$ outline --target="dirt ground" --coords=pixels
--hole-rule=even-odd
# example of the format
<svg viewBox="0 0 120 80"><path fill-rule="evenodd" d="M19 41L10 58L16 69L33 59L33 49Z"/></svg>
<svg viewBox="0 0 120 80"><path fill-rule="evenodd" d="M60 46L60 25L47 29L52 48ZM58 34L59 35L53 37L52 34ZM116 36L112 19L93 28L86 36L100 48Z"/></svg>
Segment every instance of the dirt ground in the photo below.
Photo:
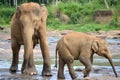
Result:
<svg viewBox="0 0 120 80"><path fill-rule="evenodd" d="M10 30L7 28L8 29L0 30L0 60L8 60L12 58L11 50L10 41ZM98 33L94 33L90 32L87 34L94 35L95 35L102 38L114 38L112 39L120 38L120 31L118 30L114 31L116 30L107 32L103 31L99 31ZM90 77L85 79L83 78L80 80L120 80L120 74L118 74L118 78L117 78L113 75L115 74L111 75L107 74L109 75L98 76ZM55 36L60 38L61 37L66 34L70 32L74 32L70 30L65 30L63 31L48 31L47 33L48 37L50 37ZM51 53L51 57L52 57L56 56L53 54L55 49L56 43L56 42L51 43L53 42L49 43L50 53ZM37 53L41 51L35 50L36 53L34 57L36 58L43 57L39 54ZM20 57L22 60L23 56L23 48L20 52ZM120 54L119 50L114 54L113 54L111 55L116 55ZM5 71L0 69L0 73L2 70L3 72ZM120 45L120 43L116 44L119 45ZM0 80L4 80L5 79L0 79ZM47 80L51 80L49 79L44 79ZM38 48L37 46L36 49ZM9 79L12 80L14 79ZM111 43L110 45L112 45ZM114 49L113 52L114 53ZM15 80L17 80L16 78ZM5 43L2 43L3 42ZM5 45L6 44L8 45Z"/></svg>

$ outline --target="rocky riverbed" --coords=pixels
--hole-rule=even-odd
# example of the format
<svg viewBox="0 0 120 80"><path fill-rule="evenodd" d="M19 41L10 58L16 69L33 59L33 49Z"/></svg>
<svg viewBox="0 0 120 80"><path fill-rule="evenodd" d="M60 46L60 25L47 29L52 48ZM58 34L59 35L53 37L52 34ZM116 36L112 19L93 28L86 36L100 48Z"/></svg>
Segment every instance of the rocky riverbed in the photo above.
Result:
<svg viewBox="0 0 120 80"><path fill-rule="evenodd" d="M19 70L15 73L13 74L9 72L9 68L11 63L12 56L11 49L10 31L9 29L4 29L0 31L0 80L57 80L57 68L54 67L55 55L55 47L58 40L64 35L70 32L74 32L70 30L60 31L49 31L47 32L49 45L50 52L51 58L51 66L53 74L53 76L49 77L45 77L41 76L42 66L42 57L41 52L39 48L39 45L36 46L34 50L34 58L38 72L38 75L32 76L28 75L24 75L20 73L21 66L23 59L23 52L24 54L23 45L21 48L19 58L20 59L19 64ZM104 39L108 42L111 53L113 57L113 61L117 72L118 74L118 78L115 77L111 67L106 59L98 56L96 54L94 57L94 61L93 68L90 74L90 77L86 79L93 80L120 80L120 31L111 31L107 32L103 31L99 31L98 33L94 33L90 32L87 34L94 35L95 35ZM83 65L78 62L80 61L75 61L74 65L74 69L75 69L78 80L84 80L82 70L84 67ZM65 68L65 72L66 80L71 80L71 78L68 71L67 66Z"/></svg>

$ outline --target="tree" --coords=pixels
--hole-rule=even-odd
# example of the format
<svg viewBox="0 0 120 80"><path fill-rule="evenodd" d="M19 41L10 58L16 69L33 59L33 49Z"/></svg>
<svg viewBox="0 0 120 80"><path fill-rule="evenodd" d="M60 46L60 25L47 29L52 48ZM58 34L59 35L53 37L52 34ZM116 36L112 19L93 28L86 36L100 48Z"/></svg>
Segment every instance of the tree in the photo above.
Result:
<svg viewBox="0 0 120 80"><path fill-rule="evenodd" d="M17 0L14 0L14 4L17 8Z"/></svg>
<svg viewBox="0 0 120 80"><path fill-rule="evenodd" d="M42 2L44 4L49 4L50 1L48 0L41 0L38 2Z"/></svg>
<svg viewBox="0 0 120 80"><path fill-rule="evenodd" d="M106 8L109 8L108 4L106 0L104 0L104 1Z"/></svg>

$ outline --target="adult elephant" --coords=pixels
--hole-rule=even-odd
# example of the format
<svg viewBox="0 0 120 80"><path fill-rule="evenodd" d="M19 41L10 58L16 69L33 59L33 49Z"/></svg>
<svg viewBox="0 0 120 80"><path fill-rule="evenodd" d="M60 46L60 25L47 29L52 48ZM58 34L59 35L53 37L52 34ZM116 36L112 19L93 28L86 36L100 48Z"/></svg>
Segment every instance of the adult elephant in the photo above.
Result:
<svg viewBox="0 0 120 80"><path fill-rule="evenodd" d="M48 13L46 7L44 5L40 5L36 3L31 2L29 3L23 3L21 6L17 7L16 11L12 18L11 25L11 42L12 51L13 55L12 62L10 69L11 72L16 72L18 68L19 57L19 53L20 47L23 43L24 47L24 60L22 65L21 72L25 74L29 74L34 75L32 74L37 74L37 73L34 62L33 57L33 49L37 43L40 43L41 51L42 51L43 61L43 66L42 75L47 76L52 75L51 71L50 62L50 56L49 52L47 39L46 34L46 21Z"/></svg>
<svg viewBox="0 0 120 80"><path fill-rule="evenodd" d="M83 70L84 76L84 77L88 77L91 70L93 61L93 57L94 53L98 54L100 56L104 57L108 59L112 67L116 77L118 76L115 69L113 64L111 55L109 50L108 47L107 43L102 39L82 33L78 32L72 32L67 34L59 40L57 45L56 48L56 55L58 51L59 57L59 62L58 77L59 79L63 79L65 78L64 73L64 67L66 63L69 69L69 72L72 78L72 79L76 79L76 76L73 68L73 64L74 60L79 60L85 67L84 72Z"/></svg>

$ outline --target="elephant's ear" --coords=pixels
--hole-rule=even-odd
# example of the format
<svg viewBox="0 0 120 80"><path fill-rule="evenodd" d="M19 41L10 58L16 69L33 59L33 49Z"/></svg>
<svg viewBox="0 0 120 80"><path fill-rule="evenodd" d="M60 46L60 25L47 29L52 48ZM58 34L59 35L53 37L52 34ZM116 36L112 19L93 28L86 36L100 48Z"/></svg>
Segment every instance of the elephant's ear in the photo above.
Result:
<svg viewBox="0 0 120 80"><path fill-rule="evenodd" d="M92 50L95 52L97 52L99 48L99 43L98 45L99 41L98 40L94 40L92 44Z"/></svg>
<svg viewBox="0 0 120 80"><path fill-rule="evenodd" d="M46 8L44 4L41 4L40 7L41 17L42 21L46 21L48 14L47 8Z"/></svg>
<svg viewBox="0 0 120 80"><path fill-rule="evenodd" d="M16 11L16 17L18 20L21 14L21 11L20 6L17 6Z"/></svg>

